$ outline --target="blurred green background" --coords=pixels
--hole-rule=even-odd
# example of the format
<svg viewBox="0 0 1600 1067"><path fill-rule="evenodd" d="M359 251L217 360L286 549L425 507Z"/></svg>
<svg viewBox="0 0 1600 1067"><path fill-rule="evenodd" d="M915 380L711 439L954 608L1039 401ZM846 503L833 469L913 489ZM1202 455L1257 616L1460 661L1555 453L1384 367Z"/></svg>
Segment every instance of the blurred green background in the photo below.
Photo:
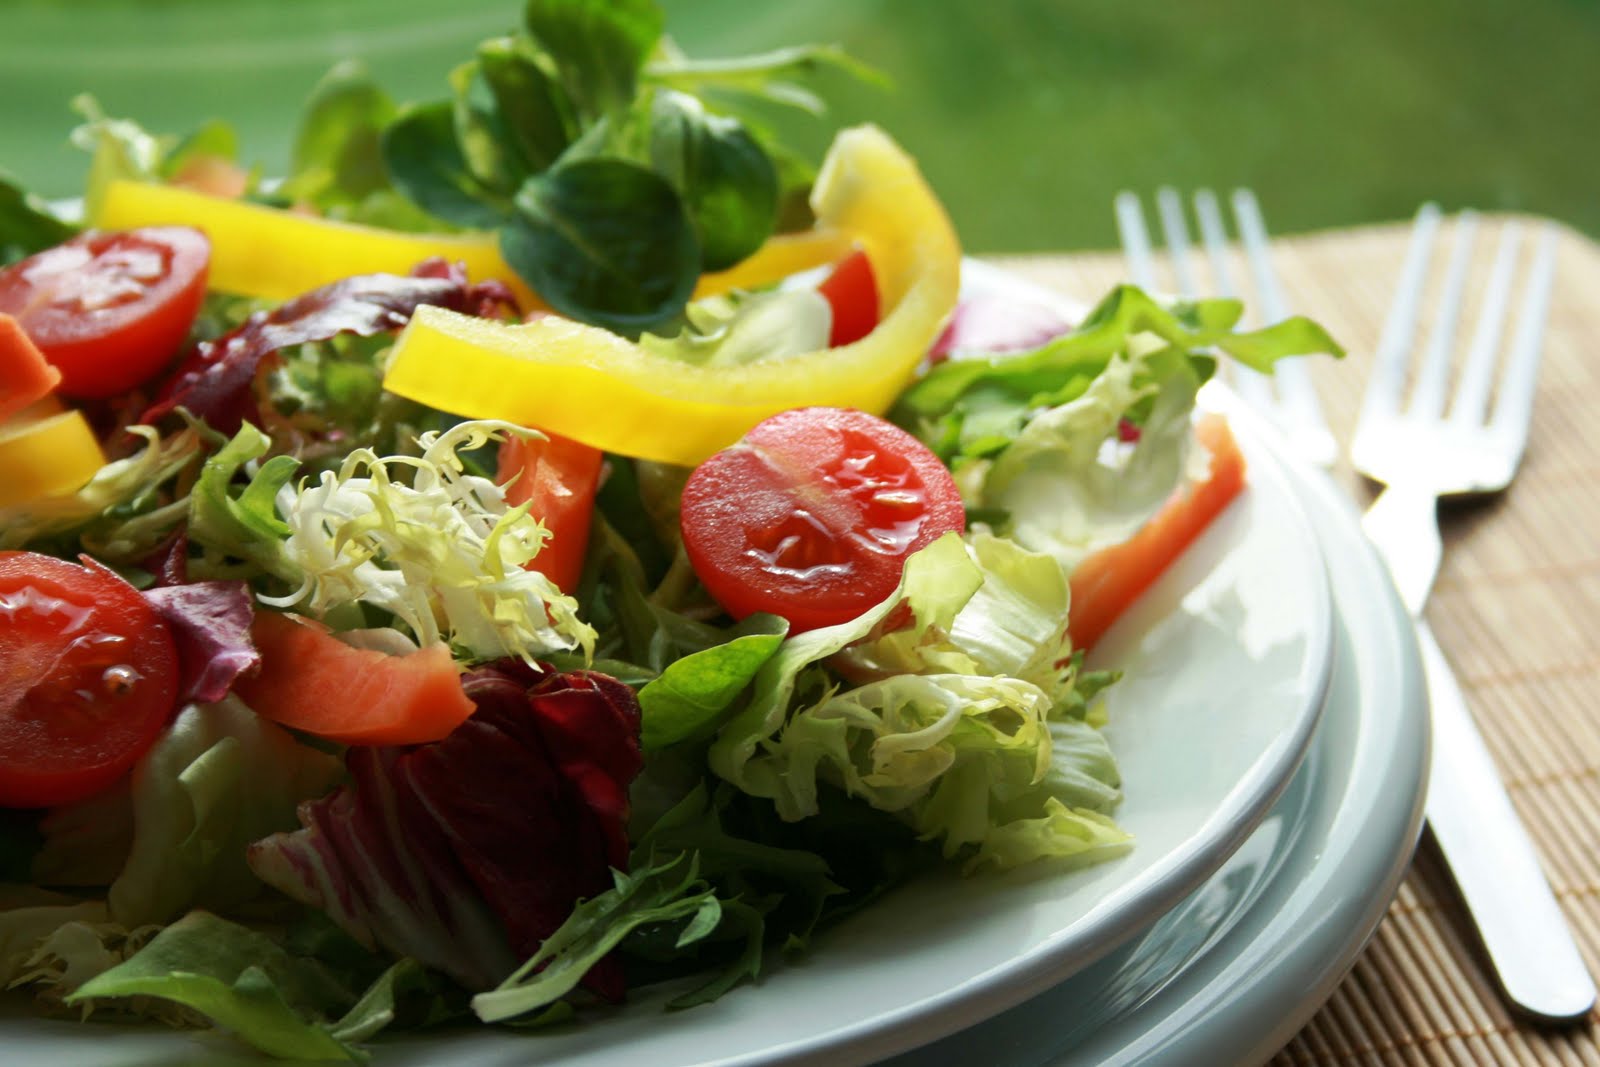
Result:
<svg viewBox="0 0 1600 1067"><path fill-rule="evenodd" d="M1118 188L1254 186L1277 232L1403 218L1420 200L1549 214L1600 237L1600 0L1353 0L1315 4L1242 0L1148 3L1108 0L664 0L670 32L691 56L709 57L808 41L835 41L890 76L895 88L885 92L837 78L824 83L838 122L878 121L914 152L950 209L969 250L981 252L1106 247L1115 243L1109 200ZM343 55L360 55L401 100L442 97L446 71L479 39L512 26L521 6L512 0L0 0L0 164L52 196L76 192L84 160L65 144L72 95L93 90L110 114L134 116L154 129L180 132L214 116L238 125L247 157L271 170L284 167L292 119L317 76ZM794 122L790 131L819 154L827 135L822 123Z"/></svg>

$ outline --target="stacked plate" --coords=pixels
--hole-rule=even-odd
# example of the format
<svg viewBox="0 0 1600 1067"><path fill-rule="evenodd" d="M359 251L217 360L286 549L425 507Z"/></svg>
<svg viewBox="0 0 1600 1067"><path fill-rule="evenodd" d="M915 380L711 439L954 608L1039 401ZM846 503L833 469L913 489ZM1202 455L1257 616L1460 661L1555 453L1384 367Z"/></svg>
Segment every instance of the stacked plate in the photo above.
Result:
<svg viewBox="0 0 1600 1067"><path fill-rule="evenodd" d="M573 1065L861 1063L895 1057L894 1064L1244 1064L1264 1059L1285 1042L1325 998L1379 921L1400 880L1418 833L1427 741L1426 708L1410 625L1349 507L1325 477L1281 462L1269 434L1242 411L1229 410L1252 472L1247 491L1097 648L1096 659L1126 672L1111 692L1109 733L1123 769L1126 800L1117 818L1138 840L1129 856L1082 872L1056 869L923 883L898 892L828 933L814 955L704 1008L663 1013L664 993L641 995L623 1011L559 1033L453 1032L381 1043L379 1064L552 1062ZM0 1022L7 1049L33 1060L106 1064L217 1062L218 1047L180 1034L120 1031L110 1045L103 1030L11 1015ZM1020 284L974 264L967 287L994 291Z"/></svg>

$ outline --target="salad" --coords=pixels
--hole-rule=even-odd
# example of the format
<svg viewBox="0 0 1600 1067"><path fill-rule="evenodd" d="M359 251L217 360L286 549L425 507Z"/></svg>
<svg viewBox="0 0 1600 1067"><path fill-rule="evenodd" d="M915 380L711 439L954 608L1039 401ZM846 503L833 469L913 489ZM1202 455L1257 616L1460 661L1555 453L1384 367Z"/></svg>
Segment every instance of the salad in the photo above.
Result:
<svg viewBox="0 0 1600 1067"><path fill-rule="evenodd" d="M814 170L762 123L762 108L817 105L805 79L823 66L871 75L828 47L711 62L681 56L651 1L530 0L518 32L488 41L450 75L447 100L399 106L355 67L337 67L310 100L287 178L272 183L239 166L231 133L215 123L182 140L154 136L85 102L76 140L93 153L81 224L0 181L0 855L0 983L49 1011L219 1027L280 1058L364 1059L379 1032L470 1022L536 1028L583 1015L597 1025L631 987L676 981L673 1011L731 995L793 954L826 950L825 929L928 871L1096 864L1137 846L1114 820L1122 789L1099 698L1117 673L1085 667L1085 651L1242 488L1246 470L1225 422L1195 415L1195 393L1224 355L1266 372L1278 358L1339 348L1306 319L1243 333L1236 301L1165 302L1120 286L1076 324L1027 307L959 304L960 246L912 159L878 128L843 129Z"/></svg>

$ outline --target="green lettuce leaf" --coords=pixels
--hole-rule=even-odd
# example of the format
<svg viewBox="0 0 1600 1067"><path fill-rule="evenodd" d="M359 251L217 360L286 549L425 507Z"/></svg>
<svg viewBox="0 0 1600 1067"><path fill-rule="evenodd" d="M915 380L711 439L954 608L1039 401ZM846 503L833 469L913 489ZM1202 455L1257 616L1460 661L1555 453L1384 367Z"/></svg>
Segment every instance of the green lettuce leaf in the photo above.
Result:
<svg viewBox="0 0 1600 1067"><path fill-rule="evenodd" d="M911 673L955 673L1011 676L1039 686L1051 699L1053 709L1079 704L1077 672L1064 622L1068 614L1070 591L1065 575L1052 556L1027 550L1014 542L980 530L968 536L968 550L982 581L964 602L945 601L939 608L923 603L927 598L917 590L910 602L921 613L914 625L879 634L853 644L832 658L831 666L857 681ZM939 591L946 596L963 588L949 585Z"/></svg>
<svg viewBox="0 0 1600 1067"><path fill-rule="evenodd" d="M910 600L919 627L928 628L943 619L951 619L982 583L982 576L958 535L949 532L907 559L898 589L884 601L848 622L808 631L788 639L757 673L749 703L724 726L708 750L708 763L715 773L750 795L775 799L787 792L784 766L763 750L784 726L795 691L806 669L867 636L902 603Z"/></svg>
<svg viewBox="0 0 1600 1067"><path fill-rule="evenodd" d="M231 696L219 703L186 707L136 767L132 775L133 843L127 862L108 891L111 916L126 927L165 922L197 905L225 911L248 900L265 888L245 863L246 846L272 833L295 828L297 804L326 792L343 773L338 759L299 742L285 730L263 719Z"/></svg>
<svg viewBox="0 0 1600 1067"><path fill-rule="evenodd" d="M856 621L792 637L758 672L749 704L725 725L708 752L712 769L749 795L770 798L782 820L807 820L820 810L824 788L835 788L905 820L924 839L939 841L946 856L967 855L969 868L1067 856L1102 857L1127 844L1128 836L1102 816L1120 801L1120 778L1108 747L1088 720L1092 700L1113 677L1103 672L1085 675L1064 634L1069 590L1054 560L991 536L977 535L971 549L952 533L909 558L897 593ZM815 663L825 657L845 676L872 681L840 690ZM901 604L910 608L911 623L883 634L879 627Z"/></svg>
<svg viewBox="0 0 1600 1067"><path fill-rule="evenodd" d="M1131 837L1109 817L1089 809L1071 809L1052 795L1044 798L1044 812L1037 817L1020 819L994 826L986 835L976 853L964 868L969 873L987 866L1003 871L1045 859L1055 860L1071 867L1086 866L1124 854L1131 845Z"/></svg>
<svg viewBox="0 0 1600 1067"><path fill-rule="evenodd" d="M641 688L638 695L642 714L642 744L646 752L712 733L738 696L747 688L760 668L776 653L789 629L786 620L760 613L740 622L727 641L672 661L659 676Z"/></svg>
<svg viewBox="0 0 1600 1067"><path fill-rule="evenodd" d="M277 515L274 504L276 493L293 479L300 464L290 456L274 456L251 473L244 489L235 495L232 488L236 477L271 449L271 440L255 426L245 422L226 444L207 459L189 499L188 532L190 543L202 549L202 556L190 565L197 576L218 578L248 576L237 572L237 561L242 561L254 572L265 572L290 582L300 581L300 571L285 555L283 543L290 529Z"/></svg>
<svg viewBox="0 0 1600 1067"><path fill-rule="evenodd" d="M1173 358L1169 349L1141 356L1117 356L1078 398L1038 414L1019 431L1011 444L994 459L976 461L964 481L968 503L1008 515L1007 533L1026 549L1049 554L1069 573L1087 555L1133 536L1188 477L1192 436L1190 419L1199 382L1186 361ZM1146 401L1151 401L1136 444L1117 443L1118 426Z"/></svg>
<svg viewBox="0 0 1600 1067"><path fill-rule="evenodd" d="M1031 352L946 361L931 370L898 398L893 419L917 434L948 462L1002 453L1018 432L1038 413L1078 399L1118 356L1131 359L1157 350L1164 355L1147 365L1162 378L1177 371L1178 356L1199 385L1214 373L1213 349L1223 351L1258 371L1269 372L1277 359L1312 353L1343 354L1342 348L1319 326L1299 316L1251 333L1234 332L1244 308L1235 300L1208 300L1164 306L1136 287L1125 285L1115 288L1075 330ZM1133 383L1141 390L1159 379L1146 376ZM1133 422L1142 423L1143 410L1135 410Z"/></svg>
<svg viewBox="0 0 1600 1067"><path fill-rule="evenodd" d="M79 490L0 508L0 550L39 545L52 539L73 537L103 562L131 563L152 551L187 515L186 499L171 500L166 488L203 453L205 446L198 431L190 427L165 438L149 426L129 426L128 433L143 440L143 446L129 456L107 463Z"/></svg>
<svg viewBox="0 0 1600 1067"><path fill-rule="evenodd" d="M696 860L681 853L658 865L642 868L630 874L614 871L614 887L577 905L568 919L544 943L539 950L496 989L473 996L472 1007L479 1018L487 1022L504 1021L550 1007L575 988L585 974L634 930L652 924L687 923L675 940L681 948L709 936L720 923L721 905L714 891L701 879Z"/></svg>
<svg viewBox="0 0 1600 1067"><path fill-rule="evenodd" d="M30 887L26 893L9 892L0 913L0 988L8 988L18 983L34 964L34 958L41 944L59 929L70 923L103 923L109 919L105 902L80 900L64 895Z"/></svg>
<svg viewBox="0 0 1600 1067"><path fill-rule="evenodd" d="M750 294L740 293L697 301L684 307L687 324L674 336L660 336L646 332L639 340L641 346L666 358L698 366L734 366L767 359L780 359L827 348L833 314L827 299L814 289L795 289Z"/></svg>
<svg viewBox="0 0 1600 1067"><path fill-rule="evenodd" d="M104 998L147 996L173 1001L204 1015L263 1052L285 1059L334 1060L364 1060L366 1055L334 1035L323 1018L349 1007L356 999L315 964L292 956L266 935L198 910L166 928L131 958L87 982L66 999L76 1005Z"/></svg>

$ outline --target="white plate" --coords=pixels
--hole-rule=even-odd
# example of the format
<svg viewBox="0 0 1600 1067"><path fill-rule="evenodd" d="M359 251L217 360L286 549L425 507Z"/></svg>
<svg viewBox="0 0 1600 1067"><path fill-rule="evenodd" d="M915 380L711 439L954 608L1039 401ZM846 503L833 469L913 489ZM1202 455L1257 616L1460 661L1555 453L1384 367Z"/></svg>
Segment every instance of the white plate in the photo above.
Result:
<svg viewBox="0 0 1600 1067"><path fill-rule="evenodd" d="M937 878L905 888L826 934L805 962L776 968L759 986L739 989L712 1005L670 1015L659 1010L666 993L646 991L623 1011L595 1013L580 1025L534 1036L480 1029L381 1042L377 1064L523 1062L530 1058L563 1064L852 1063L897 1053L982 1021L1058 983L1144 929L1209 876L1249 835L1290 780L1313 734L1331 672L1332 604L1315 534L1282 467L1257 436L1241 437L1252 470L1248 489L1103 641L1096 658L1123 667L1127 677L1110 692L1111 740L1123 768L1126 798L1117 818L1138 840L1125 858L1081 872L1030 870L1003 877ZM0 1029L8 1051L34 1059L111 1064L217 1062L218 1045L179 1034L109 1030L27 1017L12 1009ZM979 272L978 284L993 284L993 272Z"/></svg>
<svg viewBox="0 0 1600 1067"><path fill-rule="evenodd" d="M1327 999L1380 922L1407 868L1420 830L1429 744L1427 704L1411 623L1347 501L1320 473L1300 471L1295 482L1316 526L1335 592L1335 669L1325 711L1305 763L1269 817L1216 874L1150 929L1072 979L1009 1012L883 1066L981 1063L998 1067L1047 1064L1058 1067L1247 1065L1264 1061L1284 1045Z"/></svg>

